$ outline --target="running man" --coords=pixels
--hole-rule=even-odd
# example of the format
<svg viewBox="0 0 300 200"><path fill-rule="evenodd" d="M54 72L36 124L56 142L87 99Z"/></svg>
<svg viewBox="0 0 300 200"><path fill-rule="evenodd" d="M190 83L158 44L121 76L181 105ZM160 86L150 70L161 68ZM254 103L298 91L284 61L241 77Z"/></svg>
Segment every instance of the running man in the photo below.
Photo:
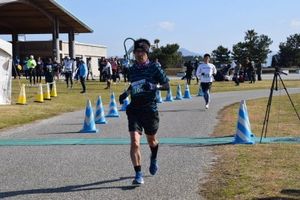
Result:
<svg viewBox="0 0 300 200"><path fill-rule="evenodd" d="M157 63L149 61L148 55L150 47L150 42L145 39L137 39L134 44L134 54L137 61L128 70L128 80L132 83L129 87L119 98L121 105L125 99L130 93L131 97L131 102L128 106L126 112L128 120L128 124L131 141L130 153L131 159L135 172L135 177L133 181L133 185L140 185L144 183L141 167L141 151L140 142L143 130L144 130L151 151L150 164L149 170L151 175L155 175L158 169L157 161L158 141L156 135L159 125L159 115L157 110L156 97L156 90L169 90L169 80L165 73Z"/></svg>
<svg viewBox="0 0 300 200"><path fill-rule="evenodd" d="M209 63L210 59L210 55L209 54L205 54L204 57L204 63L199 65L196 72L196 76L200 79L201 83L201 87L204 95L205 104L205 108L208 109L209 107L210 98L210 94L209 94L212 83L214 79L213 77L217 72L215 65Z"/></svg>

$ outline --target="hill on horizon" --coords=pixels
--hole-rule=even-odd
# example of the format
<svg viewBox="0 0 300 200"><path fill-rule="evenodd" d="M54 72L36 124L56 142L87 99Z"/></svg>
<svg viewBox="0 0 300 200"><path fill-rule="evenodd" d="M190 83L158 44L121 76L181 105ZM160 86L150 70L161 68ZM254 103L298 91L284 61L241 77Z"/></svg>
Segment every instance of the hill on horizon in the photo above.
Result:
<svg viewBox="0 0 300 200"><path fill-rule="evenodd" d="M193 52L189 50L184 48L180 48L178 51L182 53L182 56L201 56L201 54L194 52Z"/></svg>

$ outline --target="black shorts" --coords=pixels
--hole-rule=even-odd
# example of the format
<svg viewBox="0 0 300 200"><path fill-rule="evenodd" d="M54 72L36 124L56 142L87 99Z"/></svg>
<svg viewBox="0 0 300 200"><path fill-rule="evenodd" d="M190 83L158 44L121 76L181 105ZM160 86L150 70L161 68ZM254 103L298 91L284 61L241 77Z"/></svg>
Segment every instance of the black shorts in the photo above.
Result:
<svg viewBox="0 0 300 200"><path fill-rule="evenodd" d="M201 85L202 91L206 93L207 91L211 89L212 82L201 82Z"/></svg>
<svg viewBox="0 0 300 200"><path fill-rule="evenodd" d="M126 112L128 120L128 124L129 132L133 132L136 131L142 133L144 128L146 136L147 135L154 135L156 134L159 127L159 116L158 111L151 111L146 112L129 109L127 109Z"/></svg>

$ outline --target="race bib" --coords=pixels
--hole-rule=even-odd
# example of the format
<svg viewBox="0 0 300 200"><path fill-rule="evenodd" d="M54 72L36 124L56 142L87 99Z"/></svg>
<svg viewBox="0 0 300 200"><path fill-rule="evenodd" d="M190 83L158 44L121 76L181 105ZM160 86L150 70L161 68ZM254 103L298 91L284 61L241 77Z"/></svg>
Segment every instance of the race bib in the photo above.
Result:
<svg viewBox="0 0 300 200"><path fill-rule="evenodd" d="M144 79L137 81L131 83L132 91L132 95L134 95L138 94L142 92L144 92L143 85L145 84L146 80Z"/></svg>
<svg viewBox="0 0 300 200"><path fill-rule="evenodd" d="M208 74L203 74L202 77L205 78L210 78L210 75Z"/></svg>

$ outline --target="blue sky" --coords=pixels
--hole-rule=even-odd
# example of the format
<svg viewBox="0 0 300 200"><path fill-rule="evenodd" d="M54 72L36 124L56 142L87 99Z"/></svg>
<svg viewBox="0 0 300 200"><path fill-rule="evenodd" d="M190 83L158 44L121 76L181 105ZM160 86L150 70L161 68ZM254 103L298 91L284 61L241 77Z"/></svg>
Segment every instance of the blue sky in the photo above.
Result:
<svg viewBox="0 0 300 200"><path fill-rule="evenodd" d="M124 53L123 44L124 39L128 37L138 38L143 37L149 39L152 43L155 38L160 39L162 45L170 43L177 43L182 47L195 52L200 53L210 52L215 49L218 45L222 45L231 49L233 44L243 40L246 30L253 29L260 34L265 34L272 38L273 42L270 50L277 51L279 43L285 41L288 36L300 32L300 0L227 0L155 0L57 0L57 2L93 29L95 33L89 34L82 34L76 36L76 40L81 42L101 44L107 46L109 56L121 55Z"/></svg>

